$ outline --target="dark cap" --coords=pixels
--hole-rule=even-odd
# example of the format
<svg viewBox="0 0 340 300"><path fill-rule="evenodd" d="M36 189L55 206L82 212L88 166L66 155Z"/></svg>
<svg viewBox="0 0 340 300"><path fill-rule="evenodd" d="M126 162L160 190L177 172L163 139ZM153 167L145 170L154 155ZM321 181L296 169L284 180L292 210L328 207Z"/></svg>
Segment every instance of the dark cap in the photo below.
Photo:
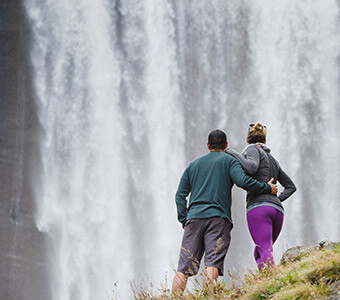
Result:
<svg viewBox="0 0 340 300"><path fill-rule="evenodd" d="M227 137L225 133L217 128L209 133L208 140L209 145L210 143L211 148L216 149L222 149L224 148L227 141Z"/></svg>

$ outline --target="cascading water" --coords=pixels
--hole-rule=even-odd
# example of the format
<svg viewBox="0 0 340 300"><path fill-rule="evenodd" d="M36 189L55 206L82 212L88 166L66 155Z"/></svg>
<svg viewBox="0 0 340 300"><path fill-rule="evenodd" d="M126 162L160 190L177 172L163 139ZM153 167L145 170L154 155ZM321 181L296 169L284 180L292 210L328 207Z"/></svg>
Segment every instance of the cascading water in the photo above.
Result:
<svg viewBox="0 0 340 300"><path fill-rule="evenodd" d="M339 98L339 6L336 1L284 1L280 3L262 3L250 6L250 44L253 66L252 74L254 87L253 100L266 103L266 118L273 131L269 140L274 150L296 178L299 188L299 196L287 206L286 239L293 231L297 238L305 242L325 238L339 239L340 233L335 213L340 207L335 199L338 191L339 173L339 153L336 140L340 137L338 132ZM330 214L335 222L334 226L329 226L327 219Z"/></svg>
<svg viewBox="0 0 340 300"><path fill-rule="evenodd" d="M285 227L275 249L277 257L289 246L327 238L337 240L340 235L338 189L339 184L338 115L340 110L339 97L339 5L335 0L283 1L175 1L131 0L117 1L101 0L49 1L26 0L25 5L32 32L31 46L33 78L41 130L40 138L41 170L35 187L38 209L36 219L38 229L49 234L53 250L49 255L53 299L110 299L116 281L119 296L127 298L127 281L145 277L156 285L163 282L166 271L171 280L177 262L181 233L180 225L176 221L174 195L179 178L186 164L195 157L206 152L205 141L210 130L218 127L227 131L231 147L240 150L245 146L244 139L248 123L260 120L268 126L268 143L284 168L296 182L299 191L287 202ZM226 262L229 269L255 266L252 259L252 244L245 225L244 192L236 191L234 197L232 245Z"/></svg>
<svg viewBox="0 0 340 300"><path fill-rule="evenodd" d="M174 29L171 23L171 10L167 11L162 6L142 5L137 1L128 5L122 3L117 9L107 1L89 3L82 1L69 3L49 1L39 5L32 2L27 6L32 22L35 41L33 60L37 98L40 108L39 115L43 130L41 147L42 159L42 171L37 193L39 208L37 219L38 228L50 233L55 252L51 255L53 282L53 293L56 299L103 299L109 297L116 281L133 279L136 274L143 272L162 274L169 266L170 258L175 250L171 245L173 241L178 242L171 225L175 217L173 194L183 162L183 129L181 112L179 111L175 49L172 42ZM146 43L145 36L162 37Z"/></svg>

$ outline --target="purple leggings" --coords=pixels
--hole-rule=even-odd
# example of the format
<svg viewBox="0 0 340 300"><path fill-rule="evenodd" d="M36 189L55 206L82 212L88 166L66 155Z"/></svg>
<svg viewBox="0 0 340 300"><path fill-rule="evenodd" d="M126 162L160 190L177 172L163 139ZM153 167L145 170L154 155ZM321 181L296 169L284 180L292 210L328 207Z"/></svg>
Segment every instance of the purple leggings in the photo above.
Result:
<svg viewBox="0 0 340 300"><path fill-rule="evenodd" d="M266 265L274 264L273 253L273 245L278 237L280 233L283 223L284 215L273 207L269 206L261 206L251 210L247 213L247 217L248 227L253 240L255 243L254 255L257 265L259 269L263 268Z"/></svg>

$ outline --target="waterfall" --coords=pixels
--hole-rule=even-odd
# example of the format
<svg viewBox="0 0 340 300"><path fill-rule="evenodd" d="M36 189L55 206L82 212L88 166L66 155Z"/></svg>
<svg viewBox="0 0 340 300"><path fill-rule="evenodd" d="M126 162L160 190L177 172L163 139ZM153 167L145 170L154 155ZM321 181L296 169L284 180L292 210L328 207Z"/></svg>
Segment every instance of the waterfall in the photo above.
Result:
<svg viewBox="0 0 340 300"><path fill-rule="evenodd" d="M129 282L143 278L157 286L172 278L177 262L182 230L176 219L174 196L180 176L189 161L206 152L205 141L210 130L220 128L227 132L230 147L240 151L245 145L245 138L248 122L261 121L268 126L268 142L273 154L296 183L298 192L285 203L286 213L284 228L275 248L277 259L285 248L298 244L328 239L337 240L340 235L338 189L340 185L338 138L340 104L339 99L339 60L340 54L339 5L336 0L223 1L143 0L51 1L26 0L25 6L31 29L31 51L32 77L40 127L40 173L35 177L36 221L38 229L48 235L51 245L49 256L51 288L54 300L83 299L112 299L112 289L117 289L118 297L127 297ZM235 188L233 210L235 225L226 264L229 270L254 267L252 256L252 242L245 226L245 193Z"/></svg>
<svg viewBox="0 0 340 300"><path fill-rule="evenodd" d="M287 205L286 231L283 240L288 238L294 232L296 239L305 242L316 241L323 238L340 238L339 225L330 228L327 224L328 216L332 214L332 219L337 223L335 213L339 207L336 197L338 191L339 169L333 167L339 165L339 152L336 141L339 137L337 117L339 113L339 8L336 1L283 1L279 3L262 3L250 6L250 45L252 56L252 80L254 95L254 101L267 104L264 121L271 124L269 142L285 167L292 173L298 185L299 195Z"/></svg>

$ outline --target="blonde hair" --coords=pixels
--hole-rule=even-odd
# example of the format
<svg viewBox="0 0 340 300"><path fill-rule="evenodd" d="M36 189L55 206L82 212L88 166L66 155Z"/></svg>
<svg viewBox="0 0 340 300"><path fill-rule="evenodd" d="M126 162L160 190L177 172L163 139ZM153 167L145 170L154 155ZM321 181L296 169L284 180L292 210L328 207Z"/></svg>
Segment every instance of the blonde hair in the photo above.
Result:
<svg viewBox="0 0 340 300"><path fill-rule="evenodd" d="M255 143L259 142L264 143L266 142L266 127L262 124L258 122L259 123L254 124L250 124L249 126L247 138L248 143Z"/></svg>

